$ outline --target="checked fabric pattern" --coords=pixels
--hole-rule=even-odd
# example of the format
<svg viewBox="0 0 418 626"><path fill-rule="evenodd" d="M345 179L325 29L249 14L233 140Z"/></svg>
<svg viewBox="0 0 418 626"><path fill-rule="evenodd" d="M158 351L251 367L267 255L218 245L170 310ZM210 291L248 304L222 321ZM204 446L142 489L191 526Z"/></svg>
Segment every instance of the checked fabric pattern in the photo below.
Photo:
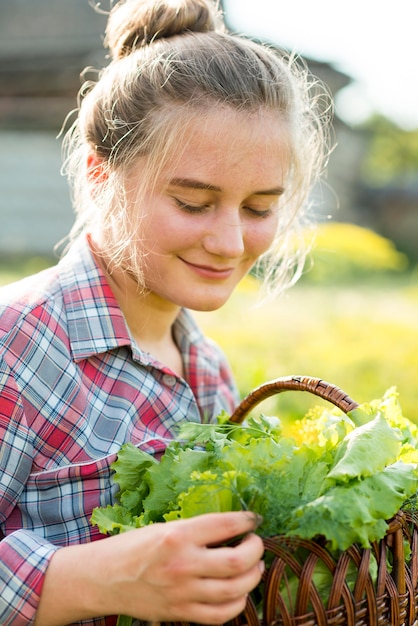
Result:
<svg viewBox="0 0 418 626"><path fill-rule="evenodd" d="M100 539L97 528L92 528L89 521L93 508L113 503L116 495L110 468L121 445L129 440L151 454L161 452L179 422L214 418L223 409L232 412L238 400L237 392L224 356L215 344L203 336L189 312L181 310L172 332L182 353L186 375L184 380L140 349L131 338L122 313L103 274L95 263L86 239L77 243L58 265L0 290L0 529L5 538L0 543L0 625L5 626L26 626L34 621L45 572L51 556L61 547ZM99 626L114 624L112 617L79 622Z"/></svg>

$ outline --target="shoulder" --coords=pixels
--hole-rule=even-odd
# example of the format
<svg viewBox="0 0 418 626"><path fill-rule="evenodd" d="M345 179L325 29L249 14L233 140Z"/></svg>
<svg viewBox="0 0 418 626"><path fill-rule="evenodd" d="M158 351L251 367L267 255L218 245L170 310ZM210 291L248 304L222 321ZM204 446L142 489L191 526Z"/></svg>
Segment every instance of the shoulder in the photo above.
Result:
<svg viewBox="0 0 418 626"><path fill-rule="evenodd" d="M33 319L40 318L45 319L46 311L51 308L59 290L59 276L58 267L54 266L34 275L28 277L0 288L0 335L2 336L20 325L25 318L32 317Z"/></svg>
<svg viewBox="0 0 418 626"><path fill-rule="evenodd" d="M17 327L27 327L29 333L31 325L36 328L48 327L51 332L57 331L60 326L64 327L66 323L66 312L67 308L78 302L83 303L85 298L90 302L92 298L90 293L98 279L96 278L97 270L85 243L80 241L80 245L68 253L54 266L9 285L0 288L0 343L8 332Z"/></svg>

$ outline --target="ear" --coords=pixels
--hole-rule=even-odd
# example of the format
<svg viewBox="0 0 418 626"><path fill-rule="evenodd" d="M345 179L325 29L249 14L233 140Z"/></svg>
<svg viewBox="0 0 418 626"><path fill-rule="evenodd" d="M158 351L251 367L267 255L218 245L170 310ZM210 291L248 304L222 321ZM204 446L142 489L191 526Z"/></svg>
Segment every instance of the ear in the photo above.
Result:
<svg viewBox="0 0 418 626"><path fill-rule="evenodd" d="M99 183L99 184L103 183L107 180L108 176L105 163L95 152L89 152L87 159L87 177L89 181L94 184Z"/></svg>

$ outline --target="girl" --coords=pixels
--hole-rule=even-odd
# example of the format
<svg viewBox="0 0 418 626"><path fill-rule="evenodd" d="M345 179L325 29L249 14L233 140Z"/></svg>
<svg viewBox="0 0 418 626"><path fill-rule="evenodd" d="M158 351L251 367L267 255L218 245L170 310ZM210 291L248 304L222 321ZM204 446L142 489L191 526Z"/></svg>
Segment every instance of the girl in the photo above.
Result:
<svg viewBox="0 0 418 626"><path fill-rule="evenodd" d="M57 626L70 624L111 625L119 613L142 620L224 623L244 610L247 594L259 583L262 572L263 543L255 533L257 516L247 512L206 515L195 519L155 525L103 540L89 522L93 508L115 502L116 491L109 468L122 444L130 440L150 453L160 454L182 420L212 420L223 409L231 413L239 400L231 373L219 348L203 336L188 310L209 311L223 306L242 277L257 267L276 291L295 280L303 267L303 249L295 250L295 232L303 221L309 191L324 166L326 141L319 94L305 70L271 49L226 32L213 0L124 0L110 11L106 40L112 59L95 82L83 86L78 118L66 137L67 167L77 216L68 251L57 266L0 291L0 522L4 538L0 544L0 622L5 626ZM239 534L246 537L237 547L214 547Z"/></svg>

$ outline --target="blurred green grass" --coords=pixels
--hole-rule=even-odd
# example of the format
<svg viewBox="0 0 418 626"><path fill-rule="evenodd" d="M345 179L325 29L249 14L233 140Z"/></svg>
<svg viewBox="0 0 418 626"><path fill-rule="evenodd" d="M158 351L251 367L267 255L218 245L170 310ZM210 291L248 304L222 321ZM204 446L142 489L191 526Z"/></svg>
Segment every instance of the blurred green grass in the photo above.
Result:
<svg viewBox="0 0 418 626"><path fill-rule="evenodd" d="M397 251L390 241L357 226L336 223L323 225L319 230L312 253L312 267L298 284L273 301L257 306L259 290L257 281L251 275L242 282L227 304L217 312L195 314L205 332L220 344L229 359L243 397L262 383L282 376L305 375L323 379L341 388L360 404L381 397L389 387L396 387L405 416L418 423L418 274L416 269L407 267L406 257ZM312 405L324 402L305 393L286 392L264 402L256 411L279 415L285 421L300 418ZM56 261L50 257L16 258L0 259L0 285L40 270Z"/></svg>
<svg viewBox="0 0 418 626"><path fill-rule="evenodd" d="M388 388L396 387L404 414L418 424L418 323L418 269L410 267L406 256L396 249L391 241L366 228L351 224L332 222L320 225L315 232L307 270L299 283L273 302L257 307L258 284L250 277L244 281L224 308L216 313L198 315L204 330L223 347L231 363L243 396L262 383L283 376L304 375L323 379L341 388L360 404L382 397ZM313 404L325 404L310 394L287 392L263 403L256 411L272 412L286 420L293 420L302 416ZM307 230L308 241L311 236Z"/></svg>
<svg viewBox="0 0 418 626"><path fill-rule="evenodd" d="M340 286L297 285L273 302L256 307L256 288L243 284L222 309L213 313L201 313L196 316L205 332L221 345L230 361L243 396L262 383L279 377L291 375L305 375L320 378L338 386L359 403L382 397L387 388L396 386L405 416L418 423L418 326L417 322L418 302L418 286L411 280L398 281L388 280L384 283ZM279 415L285 420L300 418L313 404L324 404L315 397L295 392L285 392L262 404L257 411Z"/></svg>

